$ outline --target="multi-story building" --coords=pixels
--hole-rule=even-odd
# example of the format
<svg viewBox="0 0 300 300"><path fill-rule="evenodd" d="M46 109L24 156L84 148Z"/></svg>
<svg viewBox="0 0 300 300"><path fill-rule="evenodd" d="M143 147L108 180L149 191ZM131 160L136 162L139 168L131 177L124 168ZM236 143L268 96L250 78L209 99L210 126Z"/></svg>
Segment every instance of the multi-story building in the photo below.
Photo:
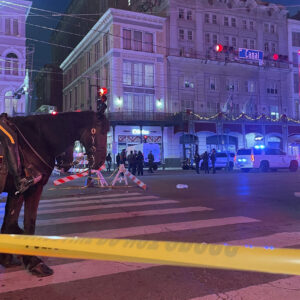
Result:
<svg viewBox="0 0 300 300"><path fill-rule="evenodd" d="M288 40L289 54L289 58L291 65L292 70L290 76L290 88L292 95L292 99L294 110L294 118L299 121L300 113L299 109L300 97L300 54L300 20L292 19L288 19ZM295 132L291 134L289 138L290 142L290 146L294 153L300 153L300 131Z"/></svg>
<svg viewBox="0 0 300 300"><path fill-rule="evenodd" d="M78 0L72 0L69 5L66 12L59 21L56 28L51 37L51 43L53 43L52 52L53 63L59 65L78 44L90 30L104 13L110 8L128 9L128 0L84 0L86 1ZM54 46L56 45L64 45L65 47Z"/></svg>
<svg viewBox="0 0 300 300"><path fill-rule="evenodd" d="M63 106L63 111L72 111L90 109L96 109L97 87L104 86L108 89L108 109L109 117L112 128L108 138L109 151L116 153L129 146L143 142L147 134L147 143L156 143L161 145L162 152L168 150L164 145L172 132L170 130L171 122L168 117L168 106L165 100L166 90L166 78L165 59L166 55L165 36L166 31L164 18L129 11L114 9L109 9L100 19L60 66L64 73Z"/></svg>
<svg viewBox="0 0 300 300"><path fill-rule="evenodd" d="M31 2L22 0L13 0L8 3L0 3L0 37L1 41L0 46L0 113L5 112L11 115L15 113L26 113L27 108L26 98L28 97L28 86L22 89L27 96L23 94L19 94L18 91L24 83L26 76L26 41L25 22L31 6ZM16 10L14 5L18 5L18 9Z"/></svg>
<svg viewBox="0 0 300 300"><path fill-rule="evenodd" d="M38 108L43 105L56 106L58 111L62 111L62 98L63 78L61 70L59 67L53 64L46 64L40 71L38 75L34 78L35 85L36 103L36 107Z"/></svg>
<svg viewBox="0 0 300 300"><path fill-rule="evenodd" d="M164 113L173 114L173 120L164 116L163 130L151 129L143 132L157 132L167 146L162 146L165 158L177 160L186 157L192 157L197 144L200 152L213 148L234 151L242 147L251 147L258 143L291 151L292 136L300 132L298 121L293 119L294 107L290 86L291 67L289 61L287 12L284 7L253 0L211 0L195 1L163 0L154 1L131 1L134 8L140 8L142 12L148 10L148 15L111 10L109 14L118 13L118 17L107 23L121 25L122 31L111 31L112 25L99 25L108 15L104 16L62 64L65 75L65 110L93 107L95 101L92 86L101 84L110 85L110 117L117 126L122 122L121 115L130 111L139 111L140 115L154 112L153 117L160 115L152 108L162 106ZM156 82L160 75L164 79L157 82L163 86L153 86L154 104L148 107L146 93L150 92L142 76L139 80L137 74L146 74L145 64L156 58L153 71ZM70 90L80 76L79 68L91 70L84 74L90 81L93 69L98 82L90 82L88 91L85 95L88 100L87 104L76 102L79 87ZM158 43L157 32L147 38L146 34L147 30L135 18L144 20L143 25L155 15L159 15L164 24L161 34L166 36L166 44L162 46ZM128 137L132 129L124 126L125 132L112 135L112 146L117 141L119 150L127 145L140 142L141 138ZM109 35L93 47L93 41L109 30ZM153 45L153 53L143 53L149 39ZM125 58L130 53L140 60L145 60L139 65L131 58ZM106 49L94 61L101 61L102 65L92 61L99 51L92 49ZM145 125L143 118L138 118L129 124ZM143 131L133 127L135 133L142 135ZM140 97L135 94L142 90L145 95ZM83 57L82 52L91 54ZM73 66L74 59L79 63ZM138 29L146 33L137 33ZM158 48L165 51L156 52ZM112 54L117 51L123 54ZM137 54L138 41L140 46Z"/></svg>
<svg viewBox="0 0 300 300"><path fill-rule="evenodd" d="M253 0L242 1L238 0L212 0L196 1L160 0L158 6L154 7L154 13L165 14L168 18L169 37L168 42L168 91L167 100L170 104L172 112L192 111L201 117L188 117L190 125L185 127L186 133L178 132L173 139L176 144L183 143L183 152L181 156L188 155L191 142L199 145L200 151L209 150L213 148L227 148L234 151L239 147L251 147L259 140L265 144L280 147L287 150L288 140L288 128L285 115L292 117L294 108L289 88L289 80L290 68L288 58L287 23L287 12L284 7Z"/></svg>

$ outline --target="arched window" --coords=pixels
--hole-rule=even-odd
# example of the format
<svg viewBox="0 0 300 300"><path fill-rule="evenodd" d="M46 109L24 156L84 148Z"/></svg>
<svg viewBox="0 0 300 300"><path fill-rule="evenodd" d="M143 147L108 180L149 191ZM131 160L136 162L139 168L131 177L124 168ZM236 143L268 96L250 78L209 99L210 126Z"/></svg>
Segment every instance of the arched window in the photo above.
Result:
<svg viewBox="0 0 300 300"><path fill-rule="evenodd" d="M18 59L17 55L13 53L10 53L6 55L5 68L5 74L8 75L18 75Z"/></svg>

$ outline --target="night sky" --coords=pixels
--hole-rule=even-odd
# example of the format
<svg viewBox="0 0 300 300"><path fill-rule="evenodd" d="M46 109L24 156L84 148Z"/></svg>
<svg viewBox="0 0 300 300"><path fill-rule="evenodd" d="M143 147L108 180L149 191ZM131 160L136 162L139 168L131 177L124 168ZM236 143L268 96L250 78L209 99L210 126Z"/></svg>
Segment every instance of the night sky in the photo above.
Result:
<svg viewBox="0 0 300 300"><path fill-rule="evenodd" d="M31 26L29 23L47 27L55 28L59 17L56 16L52 16L48 13L32 9L30 13L37 14L43 14L51 19L37 16L32 16L28 17L27 22L27 36L30 38L43 41L49 41L50 35L53 32L49 30ZM45 63L51 63L51 58L50 45L43 44L39 42L27 41L31 44L34 44L35 48L34 63L34 69L40 69ZM45 10L50 10L56 12L65 12L67 7L71 0L32 0L32 7ZM277 3L288 6L291 15L296 14L298 10L300 10L300 0L270 0L269 2Z"/></svg>

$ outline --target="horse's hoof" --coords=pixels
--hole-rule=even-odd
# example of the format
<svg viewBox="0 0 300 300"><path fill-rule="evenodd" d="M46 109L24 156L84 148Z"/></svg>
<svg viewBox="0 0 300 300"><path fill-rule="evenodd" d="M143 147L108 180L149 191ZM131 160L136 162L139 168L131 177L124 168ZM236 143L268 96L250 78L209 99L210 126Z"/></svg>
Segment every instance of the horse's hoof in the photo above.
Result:
<svg viewBox="0 0 300 300"><path fill-rule="evenodd" d="M31 274L36 276L39 277L44 277L53 275L53 273L54 273L52 269L48 267L45 263L41 262L34 266L35 267L28 268L28 270Z"/></svg>
<svg viewBox="0 0 300 300"><path fill-rule="evenodd" d="M20 266L22 263L15 255L9 254L0 254L0 264L6 268L14 267L16 266Z"/></svg>

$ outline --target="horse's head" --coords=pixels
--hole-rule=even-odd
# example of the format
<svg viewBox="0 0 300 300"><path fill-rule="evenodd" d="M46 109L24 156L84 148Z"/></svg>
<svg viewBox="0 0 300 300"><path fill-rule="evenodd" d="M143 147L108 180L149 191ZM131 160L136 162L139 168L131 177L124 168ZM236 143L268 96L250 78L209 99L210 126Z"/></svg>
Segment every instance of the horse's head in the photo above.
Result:
<svg viewBox="0 0 300 300"><path fill-rule="evenodd" d="M99 118L95 113L94 119L91 126L83 130L81 135L80 142L84 145L88 157L89 165L92 169L97 169L101 167L105 163L107 144L107 133L109 130L109 125L108 121L104 115Z"/></svg>

